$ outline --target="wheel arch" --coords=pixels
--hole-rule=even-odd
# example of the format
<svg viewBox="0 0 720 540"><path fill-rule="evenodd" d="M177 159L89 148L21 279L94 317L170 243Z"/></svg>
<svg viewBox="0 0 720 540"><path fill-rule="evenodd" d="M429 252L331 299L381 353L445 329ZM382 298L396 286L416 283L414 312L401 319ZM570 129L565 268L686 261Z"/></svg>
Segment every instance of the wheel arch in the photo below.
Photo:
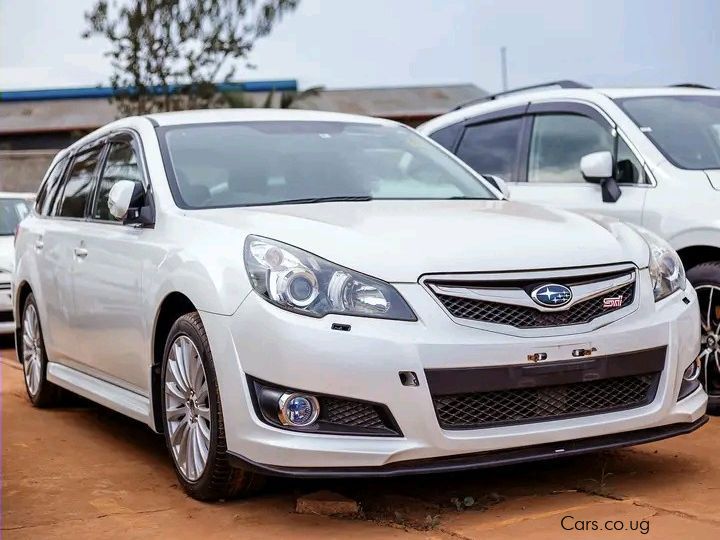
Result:
<svg viewBox="0 0 720 540"><path fill-rule="evenodd" d="M686 270L688 270L700 264L708 262L720 262L720 247L709 245L693 245L679 249L678 254L680 257Z"/></svg>
<svg viewBox="0 0 720 540"><path fill-rule="evenodd" d="M152 337L151 393L151 402L153 415L154 427L159 434L164 430L161 415L161 390L160 385L162 360L167 337L174 322L181 316L197 310L195 303L186 295L178 291L172 291L165 296L157 309Z"/></svg>
<svg viewBox="0 0 720 540"><path fill-rule="evenodd" d="M21 339L20 331L22 308L27 298L32 291L30 284L25 280L23 280L16 289L15 295L16 301L14 304L15 337L16 349L18 362L22 363L20 352L18 347Z"/></svg>

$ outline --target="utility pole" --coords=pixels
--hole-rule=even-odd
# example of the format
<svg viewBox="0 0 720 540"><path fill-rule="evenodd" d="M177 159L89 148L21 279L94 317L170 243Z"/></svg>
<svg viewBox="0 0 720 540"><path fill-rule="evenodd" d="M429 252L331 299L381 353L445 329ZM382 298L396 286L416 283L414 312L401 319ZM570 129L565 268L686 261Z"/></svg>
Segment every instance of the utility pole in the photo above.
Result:
<svg viewBox="0 0 720 540"><path fill-rule="evenodd" d="M502 88L503 92L508 90L508 83L507 62L506 47L502 46L500 49L501 68Z"/></svg>

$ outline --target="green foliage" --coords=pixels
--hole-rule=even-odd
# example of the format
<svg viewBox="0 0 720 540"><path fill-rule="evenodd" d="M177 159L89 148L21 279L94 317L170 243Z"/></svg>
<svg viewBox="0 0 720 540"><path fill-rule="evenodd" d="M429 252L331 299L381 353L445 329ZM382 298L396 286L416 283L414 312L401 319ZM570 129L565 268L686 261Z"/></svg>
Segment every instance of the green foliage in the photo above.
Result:
<svg viewBox="0 0 720 540"><path fill-rule="evenodd" d="M230 80L234 75L238 61L244 61L246 67L251 68L248 59L256 40L269 34L274 24L286 13L295 9L301 0L132 0L118 1L98 0L93 9L85 14L87 25L82 37L103 36L110 42L111 48L106 54L111 60L113 71L110 82L116 91L115 100L122 115L186 109L221 107L229 105L228 99L217 90L216 83Z"/></svg>

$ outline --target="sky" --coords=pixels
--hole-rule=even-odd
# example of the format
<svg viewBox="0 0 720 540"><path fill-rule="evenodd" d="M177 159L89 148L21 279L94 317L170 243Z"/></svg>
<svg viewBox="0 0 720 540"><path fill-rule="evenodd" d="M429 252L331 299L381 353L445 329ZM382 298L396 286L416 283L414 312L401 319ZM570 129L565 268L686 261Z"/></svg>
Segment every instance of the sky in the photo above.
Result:
<svg viewBox="0 0 720 540"><path fill-rule="evenodd" d="M491 92L501 90L500 47L507 47L509 87L514 87L559 79L572 79L595 86L647 86L689 82L720 86L720 0L302 0L299 8L285 17L265 39L258 41L250 59L258 69L238 69L237 80L297 79L301 88L316 85L335 88L472 83ZM109 60L102 55L110 46L100 38L85 40L79 37L85 26L83 15L96 0L0 0L0 90L108 85L110 71Z"/></svg>

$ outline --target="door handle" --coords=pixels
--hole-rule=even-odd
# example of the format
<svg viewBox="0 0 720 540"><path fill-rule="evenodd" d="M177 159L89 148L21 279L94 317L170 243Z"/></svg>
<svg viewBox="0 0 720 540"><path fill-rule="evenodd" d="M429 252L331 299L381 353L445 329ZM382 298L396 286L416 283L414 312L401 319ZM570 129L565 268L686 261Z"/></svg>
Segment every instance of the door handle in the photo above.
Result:
<svg viewBox="0 0 720 540"><path fill-rule="evenodd" d="M77 248L74 248L74 253L76 257L81 258L85 258L88 254L88 253L87 249L79 247L75 247Z"/></svg>
<svg viewBox="0 0 720 540"><path fill-rule="evenodd" d="M44 241L41 239L43 238L38 238L35 242L35 246L36 250L42 250L44 246Z"/></svg>

